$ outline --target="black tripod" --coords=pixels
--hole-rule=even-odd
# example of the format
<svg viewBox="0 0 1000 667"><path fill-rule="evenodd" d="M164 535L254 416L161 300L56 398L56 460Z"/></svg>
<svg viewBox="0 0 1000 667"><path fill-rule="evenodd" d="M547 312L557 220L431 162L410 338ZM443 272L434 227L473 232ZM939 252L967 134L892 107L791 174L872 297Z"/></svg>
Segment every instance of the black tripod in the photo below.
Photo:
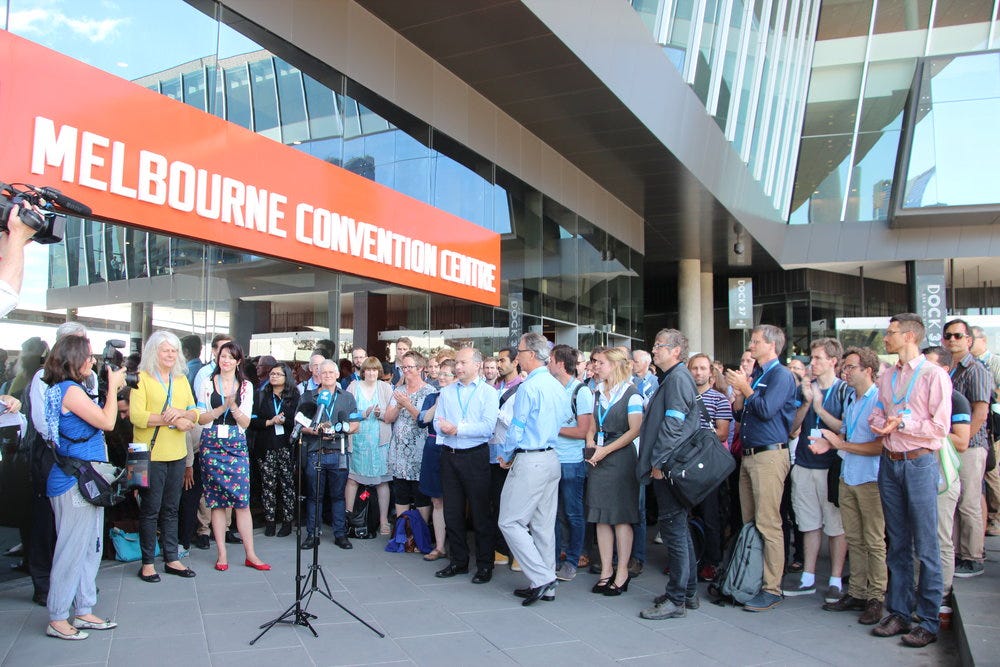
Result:
<svg viewBox="0 0 1000 667"><path fill-rule="evenodd" d="M296 512L296 567L295 582L296 598L293 604L277 617L260 626L261 632L249 642L251 646L276 624L300 625L308 628L314 636L318 638L318 633L310 622L316 615L308 612L307 608L314 594L318 593L329 600L383 639L385 635L334 598L318 558L319 550L319 527L322 522L321 502L324 495L321 456L318 452L314 467L316 483L314 491L314 515L316 522L316 537L313 541L312 550L312 561L306 573L302 573L302 528L301 513L302 472L305 462L300 460L298 468L296 486L298 502ZM339 443L349 470L349 454L346 447L346 436L338 434L333 442ZM300 436L299 442L300 452L302 445Z"/></svg>

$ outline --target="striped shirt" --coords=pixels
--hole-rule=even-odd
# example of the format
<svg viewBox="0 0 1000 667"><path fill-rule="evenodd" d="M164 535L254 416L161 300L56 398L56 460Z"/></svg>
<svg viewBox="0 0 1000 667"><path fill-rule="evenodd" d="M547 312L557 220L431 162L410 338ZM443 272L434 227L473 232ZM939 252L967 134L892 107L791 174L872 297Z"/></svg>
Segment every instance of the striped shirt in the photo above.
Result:
<svg viewBox="0 0 1000 667"><path fill-rule="evenodd" d="M701 398L708 414L708 420L705 414L700 414L699 421L701 428L715 430L716 427L715 422L719 420L729 421L733 419L731 404L725 395L713 388L710 388L701 394Z"/></svg>
<svg viewBox="0 0 1000 667"><path fill-rule="evenodd" d="M989 370L969 352L957 363L950 373L954 389L963 395L973 407L976 402L990 404L993 394L993 381ZM971 436L969 447L986 447L990 444L987 432L987 424L985 420L978 431Z"/></svg>

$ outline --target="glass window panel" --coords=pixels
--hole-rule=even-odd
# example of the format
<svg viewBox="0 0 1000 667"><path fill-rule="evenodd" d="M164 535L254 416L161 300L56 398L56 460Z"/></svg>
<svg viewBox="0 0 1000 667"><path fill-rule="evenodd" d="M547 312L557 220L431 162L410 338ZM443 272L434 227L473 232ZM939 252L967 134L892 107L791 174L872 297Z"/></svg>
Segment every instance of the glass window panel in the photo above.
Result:
<svg viewBox="0 0 1000 667"><path fill-rule="evenodd" d="M803 128L803 136L815 136L853 132L857 111L857 101L861 85L862 65L859 63L812 70Z"/></svg>
<svg viewBox="0 0 1000 667"><path fill-rule="evenodd" d="M903 111L912 85L916 62L915 57L901 60L886 62L874 62L870 64L866 81L865 94L862 104L860 132L901 129Z"/></svg>
<svg viewBox="0 0 1000 667"><path fill-rule="evenodd" d="M179 101L183 101L180 77L174 77L160 81L160 93L172 99Z"/></svg>
<svg viewBox="0 0 1000 667"><path fill-rule="evenodd" d="M695 3L694 0L676 0L668 38L667 45L686 51L690 37L691 25L693 19Z"/></svg>
<svg viewBox="0 0 1000 667"><path fill-rule="evenodd" d="M803 138L801 142L795 186L792 198L790 223L797 224L812 222L835 222L840 220L845 193L852 136L847 134L838 136Z"/></svg>
<svg viewBox="0 0 1000 667"><path fill-rule="evenodd" d="M902 2L879 2L876 11L874 33L880 34L905 31L924 30L928 29L932 0L906 0Z"/></svg>
<svg viewBox="0 0 1000 667"><path fill-rule="evenodd" d="M205 70L200 67L194 71L186 73L182 75L183 89L183 101L188 104L197 108L203 111L207 110L207 95Z"/></svg>
<svg viewBox="0 0 1000 667"><path fill-rule="evenodd" d="M344 131L335 101L336 97L329 89L308 75L304 73L305 90L311 136L315 138L321 138L341 136Z"/></svg>
<svg viewBox="0 0 1000 667"><path fill-rule="evenodd" d="M871 17L872 0L843 0L839 2L824 2L821 11L817 35L817 40L827 40L868 35Z"/></svg>
<svg viewBox="0 0 1000 667"><path fill-rule="evenodd" d="M662 0L631 0L631 4L633 8L639 15L643 22L650 31L655 33L656 27L656 19L658 14L658 10Z"/></svg>
<svg viewBox="0 0 1000 667"><path fill-rule="evenodd" d="M282 127L282 140L286 143L292 143L308 139L309 131L305 106L304 86L301 73L299 69L280 59L275 58L275 65L277 73L278 102Z"/></svg>
<svg viewBox="0 0 1000 667"><path fill-rule="evenodd" d="M741 155L751 135L747 130L747 121L750 111L750 104L754 87L754 80L761 29L763 6L765 0L755 0L753 14L751 18L749 42L742 80L739 84L739 109L736 120L735 141Z"/></svg>
<svg viewBox="0 0 1000 667"><path fill-rule="evenodd" d="M277 92L276 88L274 67L271 57L266 56L266 52L262 52L260 59L249 62L250 78L252 94L254 128L256 132L280 141Z"/></svg>
<svg viewBox="0 0 1000 667"><path fill-rule="evenodd" d="M991 20L994 0L960 0L940 1L937 4L933 23L935 28L954 26L964 26L970 24L987 23Z"/></svg>
<svg viewBox="0 0 1000 667"><path fill-rule="evenodd" d="M236 67L226 68L224 72L227 111L226 120L252 130L252 114L250 100L249 76L245 64Z"/></svg>
<svg viewBox="0 0 1000 667"><path fill-rule="evenodd" d="M741 30L745 6L744 0L733 0L730 18L730 27L724 49L725 49L717 108L715 116L716 121L720 128L726 128L731 98L733 93L737 62L742 34Z"/></svg>
<svg viewBox="0 0 1000 667"><path fill-rule="evenodd" d="M698 60L696 67L693 89L703 103L707 101L708 92L712 75L711 69L714 56L714 45L716 33L720 28L718 25L722 4L721 0L706 0L704 19L702 26L701 39L697 56Z"/></svg>
<svg viewBox="0 0 1000 667"><path fill-rule="evenodd" d="M869 221L887 219L892 182L899 145L900 131L895 129L890 131L859 134L856 148L852 184L848 206L846 220Z"/></svg>
<svg viewBox="0 0 1000 667"><path fill-rule="evenodd" d="M335 97L338 105L342 113L342 122L344 130L344 138L350 138L359 136L362 132L360 118L359 106L356 101L339 93L335 93Z"/></svg>

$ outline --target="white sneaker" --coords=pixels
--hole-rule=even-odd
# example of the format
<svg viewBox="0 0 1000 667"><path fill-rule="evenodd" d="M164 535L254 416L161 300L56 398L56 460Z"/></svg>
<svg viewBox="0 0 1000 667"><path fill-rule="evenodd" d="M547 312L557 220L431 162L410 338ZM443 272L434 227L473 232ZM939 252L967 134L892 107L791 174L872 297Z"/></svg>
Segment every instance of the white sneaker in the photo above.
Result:
<svg viewBox="0 0 1000 667"><path fill-rule="evenodd" d="M659 531L657 531L653 538L653 543L658 544L663 544L663 540L661 536L660 535Z"/></svg>

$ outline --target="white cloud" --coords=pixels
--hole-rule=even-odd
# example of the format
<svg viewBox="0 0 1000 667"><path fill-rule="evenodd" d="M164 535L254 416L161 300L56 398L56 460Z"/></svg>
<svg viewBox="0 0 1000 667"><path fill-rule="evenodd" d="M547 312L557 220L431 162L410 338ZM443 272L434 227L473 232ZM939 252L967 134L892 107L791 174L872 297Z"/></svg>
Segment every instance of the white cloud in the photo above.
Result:
<svg viewBox="0 0 1000 667"><path fill-rule="evenodd" d="M15 33L22 34L50 34L59 30L66 29L94 43L104 41L114 34L119 27L128 21L124 18L115 18L95 19L84 17L77 18L68 16L60 11L42 8L35 8L11 12L9 22L10 30Z"/></svg>

